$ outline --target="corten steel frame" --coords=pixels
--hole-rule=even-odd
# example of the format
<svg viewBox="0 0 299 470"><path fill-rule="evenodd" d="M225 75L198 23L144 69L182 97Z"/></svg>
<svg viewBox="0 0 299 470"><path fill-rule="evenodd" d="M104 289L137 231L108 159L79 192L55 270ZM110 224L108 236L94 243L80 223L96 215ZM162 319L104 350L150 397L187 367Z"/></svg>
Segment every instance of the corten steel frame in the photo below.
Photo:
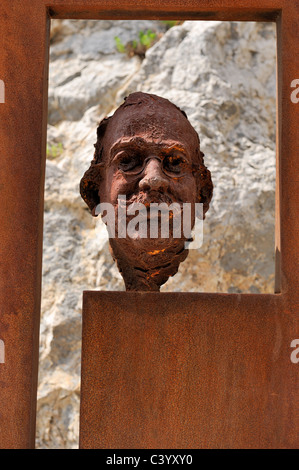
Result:
<svg viewBox="0 0 299 470"><path fill-rule="evenodd" d="M297 290L298 244L298 137L299 105L290 101L291 82L299 76L299 59L296 53L299 42L299 0L168 0L164 2L150 0L46 0L2 0L0 8L0 78L5 84L5 103L0 103L0 188L1 192L0 217L0 338L5 342L5 363L0 365L0 448L34 448L38 360L41 287L43 208L46 149L49 32L51 18L94 19L179 19L252 21L272 21L277 23L278 89L276 227L276 295L193 294L190 298L185 293L177 303L179 294L169 294L169 301L180 310L181 301L192 303L192 310L206 311L212 308L221 315L221 310L232 309L235 316L246 314L248 319L260 312L266 323L271 320L276 322L275 344L269 344L269 338L259 338L257 329L249 342L258 345L264 340L267 358L273 352L274 382L280 382L282 387L274 389L271 399L274 407L279 404L275 418L276 428L272 429L273 439L267 445L298 446L298 379L299 365L290 362L290 342L299 337L298 324L298 294Z"/></svg>

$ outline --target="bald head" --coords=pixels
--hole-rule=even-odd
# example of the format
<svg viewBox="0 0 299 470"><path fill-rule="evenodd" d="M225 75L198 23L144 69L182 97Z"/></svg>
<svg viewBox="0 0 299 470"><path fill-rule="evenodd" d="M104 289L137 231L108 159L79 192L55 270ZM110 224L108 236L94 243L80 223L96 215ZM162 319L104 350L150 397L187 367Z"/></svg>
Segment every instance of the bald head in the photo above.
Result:
<svg viewBox="0 0 299 470"><path fill-rule="evenodd" d="M129 95L111 117L103 119L97 128L97 141L95 145L95 153L91 166L82 179L80 185L81 195L91 210L100 202L99 187L100 181L105 177L100 169L101 165L109 166L114 158L114 149L131 142L144 143L148 147L153 146L154 153L167 149L173 148L183 152L186 158L193 169L193 179L196 183L196 201L204 203L204 214L208 209L210 200L212 196L212 185L210 173L204 165L203 154L200 150L200 141L197 133L190 123L184 111L168 100L157 95L140 92L136 92ZM185 183L190 184L190 180Z"/></svg>
<svg viewBox="0 0 299 470"><path fill-rule="evenodd" d="M108 149L120 138L128 138L134 136L145 136L155 142L177 142L175 143L185 142L188 152L192 157L195 162L199 163L201 155L199 150L200 146L198 135L190 123L184 111L179 108L168 100L156 95L141 92L137 92L128 96L120 107L115 112L112 116L102 121L99 126L97 131L98 139L96 146L95 162L100 162Z"/></svg>

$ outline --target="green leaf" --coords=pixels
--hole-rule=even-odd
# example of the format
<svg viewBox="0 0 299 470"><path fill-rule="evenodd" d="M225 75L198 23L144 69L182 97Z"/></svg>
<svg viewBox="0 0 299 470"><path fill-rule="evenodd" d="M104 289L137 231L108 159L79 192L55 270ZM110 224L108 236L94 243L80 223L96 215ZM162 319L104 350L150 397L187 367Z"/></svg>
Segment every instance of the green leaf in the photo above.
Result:
<svg viewBox="0 0 299 470"><path fill-rule="evenodd" d="M125 50L125 46L122 42L121 39L117 36L114 37L114 38L118 52L123 53L125 53L126 49Z"/></svg>

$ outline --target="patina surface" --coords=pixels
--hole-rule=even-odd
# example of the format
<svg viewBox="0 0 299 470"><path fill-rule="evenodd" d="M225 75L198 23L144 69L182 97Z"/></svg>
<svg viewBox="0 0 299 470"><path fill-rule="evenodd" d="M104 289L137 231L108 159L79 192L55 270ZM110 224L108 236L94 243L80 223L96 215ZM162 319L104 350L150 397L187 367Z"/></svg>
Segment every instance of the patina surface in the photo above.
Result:
<svg viewBox="0 0 299 470"><path fill-rule="evenodd" d="M83 328L80 433L80 448L126 449L269 448L299 448L298 364L292 364L290 344L294 334L298 334L298 323L295 315L290 314L295 305L286 302L282 311L280 297L276 295L256 295L149 292L110 292L86 291L83 297Z"/></svg>
<svg viewBox="0 0 299 470"><path fill-rule="evenodd" d="M103 120L98 127L94 158L89 169L82 178L80 186L82 196L95 216L99 203L110 203L115 209L115 236L109 239L112 254L124 279L127 290L159 290L160 286L171 276L177 272L180 262L186 258L188 251L185 247L188 238L181 228L179 237L174 233L175 217L183 222L183 204L190 203L190 226L194 227L195 217L195 203L201 203L203 207L203 215L207 212L212 196L213 187L210 173L204 163L204 155L200 150L200 143L197 133L191 125L185 113L167 99L151 94L137 92L128 96L112 116ZM138 232L133 238L126 231L126 237L121 237L119 233L119 217L118 197L121 195L125 196L126 209L134 204L138 208L140 204L147 208L147 219L148 231L143 238ZM151 203L164 204L171 208L175 202L179 208L177 215L174 209L169 212L169 236L164 238L160 226L158 237L154 238L150 233ZM126 226L132 219L132 213L127 213Z"/></svg>

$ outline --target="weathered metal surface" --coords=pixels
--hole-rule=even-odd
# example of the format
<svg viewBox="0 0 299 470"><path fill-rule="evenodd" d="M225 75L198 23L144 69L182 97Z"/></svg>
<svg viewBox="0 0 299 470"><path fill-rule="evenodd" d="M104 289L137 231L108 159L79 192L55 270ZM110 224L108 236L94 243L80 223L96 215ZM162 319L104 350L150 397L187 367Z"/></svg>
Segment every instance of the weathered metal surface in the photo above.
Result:
<svg viewBox="0 0 299 470"><path fill-rule="evenodd" d="M128 96L111 117L104 118L98 126L94 157L89 168L85 173L80 183L80 193L94 216L105 213L104 219L109 233L110 249L126 285L126 290L143 291L159 291L162 284L177 273L180 263L185 260L188 254L187 243L191 238L191 230L194 226L196 217L196 208L201 208L201 219L207 211L212 197L213 187L210 172L204 164L204 155L200 150L200 141L197 133L190 123L185 112L165 98L142 92L135 92ZM135 216L139 213L138 229L129 231L133 213L127 209L134 207ZM153 206L164 206L166 210L159 220L158 212L154 213ZM190 211L184 214L184 204L189 205ZM186 232L183 225L188 221L190 229ZM140 213L143 209L143 219L140 223ZM96 210L103 204L105 209ZM153 237L153 225L156 230ZM167 228L168 235L164 236ZM120 204L120 198L124 198Z"/></svg>
<svg viewBox="0 0 299 470"><path fill-rule="evenodd" d="M294 79L299 77L299 55L294 53L294 42L299 40L299 0L294 2L285 2L285 6L277 23L277 57L278 81L277 88L278 92L277 99L278 122L277 131L277 182L278 186L277 195L279 202L277 206L279 213L276 220L276 234L277 246L280 253L280 291L298 300L299 262L299 219L298 215L299 199L299 168L298 149L299 137L295 122L299 120L299 103L293 103L290 97L293 90L290 85Z"/></svg>
<svg viewBox="0 0 299 470"><path fill-rule="evenodd" d="M299 448L299 403L297 398L299 383L298 366L290 361L290 343L295 334L299 335L298 324L289 304L283 305L281 297L274 295L236 295L180 293L84 292L81 401L80 448L128 448Z"/></svg>
<svg viewBox="0 0 299 470"><path fill-rule="evenodd" d="M0 448L23 448L34 447L35 433L35 418L38 358L39 319L40 305L44 170L46 146L47 60L47 22L46 11L36 2L7 2L1 2L0 13L0 76L5 84L5 103L0 104L0 247L0 337L5 343L5 363L0 365Z"/></svg>
<svg viewBox="0 0 299 470"><path fill-rule="evenodd" d="M180 18L238 20L278 20L278 137L277 246L277 291L283 292L275 308L281 331L281 347L285 352L280 368L283 391L279 389L278 414L272 407L278 427L273 429L272 443L291 436L290 426L294 419L287 399L292 403L299 365L289 363L288 352L290 339L298 337L295 326L298 321L298 133L299 105L291 101L291 82L298 77L299 61L296 46L299 41L299 0L264 0L262 6L260 0L170 0L166 3L153 1L97 0L86 2L74 0L40 0L22 1L2 0L0 15L0 78L5 83L5 103L0 103L0 179L1 202L0 209L0 338L5 344L5 364L0 363L0 448L32 447L34 443L41 272L43 188L45 157L47 54L48 25L47 12L56 18L157 18ZM253 296L257 311L268 321L274 322L273 304L265 301L266 297ZM235 308L233 316L243 315L237 304L225 303L230 297L216 296L211 298L216 307ZM274 328L271 322L268 330L264 330L264 341L269 342ZM241 305L247 302L246 297L240 296ZM199 312L201 301L197 300L198 304L194 311ZM222 402L222 408L216 407L220 414L226 405ZM232 341L227 331L226 343ZM278 371L272 380L278 381ZM251 378L256 373L251 369ZM266 364L271 365L266 356ZM289 405L289 415L285 410ZM287 445L289 440L281 443Z"/></svg>
<svg viewBox="0 0 299 470"><path fill-rule="evenodd" d="M66 3L60 0L55 0L50 3L50 12L52 17L57 18L64 18L66 17L76 19L82 18L89 19L104 19L108 18L123 19L140 19L144 18L161 19L167 18L172 19L220 20L257 21L275 21L279 10L288 4L288 0L264 0L262 5L258 0L251 0L247 2L244 0L189 0L185 1L181 0L171 0L167 2L159 2L155 0L145 0L138 2L125 0L121 1L113 0L100 1L102 0L89 1L88 4L74 0Z"/></svg>

